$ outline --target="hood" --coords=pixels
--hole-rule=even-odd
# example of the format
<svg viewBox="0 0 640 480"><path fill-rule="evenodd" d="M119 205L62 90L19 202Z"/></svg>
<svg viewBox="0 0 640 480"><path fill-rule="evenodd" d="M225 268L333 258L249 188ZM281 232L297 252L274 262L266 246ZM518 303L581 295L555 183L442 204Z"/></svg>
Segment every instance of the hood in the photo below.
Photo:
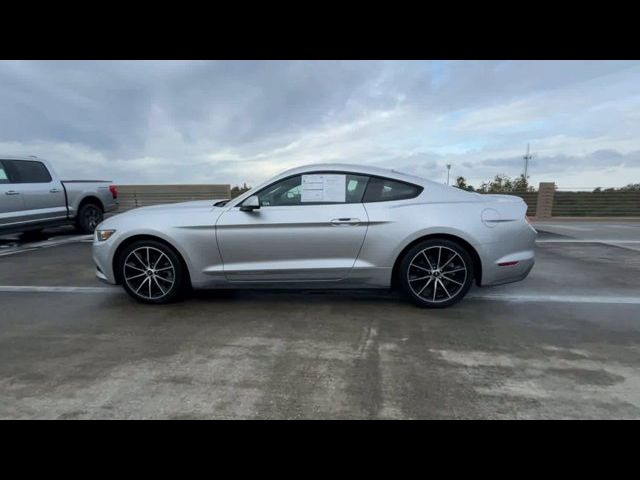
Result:
<svg viewBox="0 0 640 480"><path fill-rule="evenodd" d="M111 216L99 225L99 228L117 228L119 221L128 220L137 217L153 218L157 215L169 215L173 217L188 217L187 213L208 213L217 210L221 210L221 207L214 207L214 203L220 200L201 200L177 203L156 205L136 208Z"/></svg>
<svg viewBox="0 0 640 480"><path fill-rule="evenodd" d="M141 207L130 210L125 213L147 213L152 212L154 213L167 211L167 212L179 210L182 211L188 211L196 209L201 210L207 208L209 209L214 208L214 203L220 201L220 199L209 199L207 200L200 200L175 203L163 204Z"/></svg>

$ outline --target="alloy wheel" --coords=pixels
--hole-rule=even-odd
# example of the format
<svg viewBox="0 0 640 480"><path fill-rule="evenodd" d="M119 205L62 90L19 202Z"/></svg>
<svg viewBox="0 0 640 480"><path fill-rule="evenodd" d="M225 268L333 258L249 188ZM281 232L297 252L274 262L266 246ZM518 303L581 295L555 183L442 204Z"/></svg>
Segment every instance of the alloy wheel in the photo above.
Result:
<svg viewBox="0 0 640 480"><path fill-rule="evenodd" d="M468 275L466 263L459 253L445 246L430 246L417 253L412 259L407 270L407 278L409 287L416 296L429 303L440 303L449 301L458 295L464 287Z"/></svg>
<svg viewBox="0 0 640 480"><path fill-rule="evenodd" d="M150 246L144 246L135 249L129 253L124 262L123 267L123 278L132 292L136 295L146 300L158 300L163 298L171 291L175 284L176 280L176 270L172 261L165 253L158 249Z"/></svg>

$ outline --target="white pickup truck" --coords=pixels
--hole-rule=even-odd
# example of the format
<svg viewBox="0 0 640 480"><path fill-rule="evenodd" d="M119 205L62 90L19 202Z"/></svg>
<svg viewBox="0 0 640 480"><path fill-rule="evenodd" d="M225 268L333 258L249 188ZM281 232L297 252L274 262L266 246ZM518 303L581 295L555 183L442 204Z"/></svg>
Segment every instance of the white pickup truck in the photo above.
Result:
<svg viewBox="0 0 640 480"><path fill-rule="evenodd" d="M117 209L117 188L108 181L79 180L61 181L48 161L32 156L28 157L0 156L0 235L9 233L38 231L48 227L72 223L80 233L92 233L103 218L104 213Z"/></svg>

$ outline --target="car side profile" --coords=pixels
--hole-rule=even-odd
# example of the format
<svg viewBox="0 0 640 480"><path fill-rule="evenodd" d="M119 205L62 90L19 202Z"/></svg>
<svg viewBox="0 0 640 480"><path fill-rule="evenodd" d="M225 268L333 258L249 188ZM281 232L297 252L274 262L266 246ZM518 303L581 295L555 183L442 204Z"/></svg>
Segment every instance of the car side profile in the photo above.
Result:
<svg viewBox="0 0 640 480"><path fill-rule="evenodd" d="M217 202L199 201L139 208L107 219L96 230L93 249L97 277L108 284L120 284L134 299L147 303L164 303L179 299L188 289L245 288L400 288L418 306L442 308L460 301L472 285L487 286L519 281L526 277L534 265L535 230L526 219L526 204L519 197L504 195L481 195L392 170L343 164L319 164L289 170L253 188L235 199Z"/></svg>

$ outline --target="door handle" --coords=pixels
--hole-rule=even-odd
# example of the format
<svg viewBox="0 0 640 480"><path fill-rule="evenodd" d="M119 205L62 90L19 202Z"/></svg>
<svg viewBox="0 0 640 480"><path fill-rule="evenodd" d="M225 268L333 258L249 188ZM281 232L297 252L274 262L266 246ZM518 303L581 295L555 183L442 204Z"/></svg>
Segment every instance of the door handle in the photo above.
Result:
<svg viewBox="0 0 640 480"><path fill-rule="evenodd" d="M53 193L57 193L61 191L61 190L57 188L53 188L48 192Z"/></svg>
<svg viewBox="0 0 640 480"><path fill-rule="evenodd" d="M20 194L20 192L13 190L9 190L4 193L7 195L16 195Z"/></svg>
<svg viewBox="0 0 640 480"><path fill-rule="evenodd" d="M331 220L331 224L334 226L342 226L357 225L361 223L360 219L354 218L337 218L339 219L335 219Z"/></svg>

